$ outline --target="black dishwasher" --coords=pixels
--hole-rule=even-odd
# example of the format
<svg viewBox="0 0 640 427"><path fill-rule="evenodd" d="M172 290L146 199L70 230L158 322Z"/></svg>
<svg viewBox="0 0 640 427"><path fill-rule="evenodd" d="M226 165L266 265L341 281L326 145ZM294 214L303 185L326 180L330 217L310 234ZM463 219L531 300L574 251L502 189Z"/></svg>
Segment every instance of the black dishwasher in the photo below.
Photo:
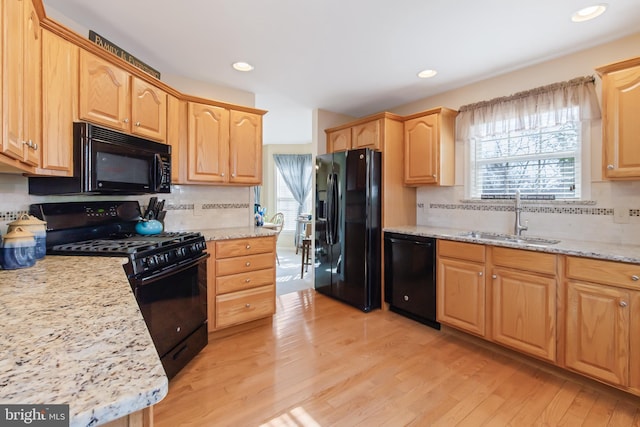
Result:
<svg viewBox="0 0 640 427"><path fill-rule="evenodd" d="M440 325L436 320L436 239L427 237L400 234L396 233L384 233L385 277L385 301L390 304L390 310L437 329L440 329Z"/></svg>

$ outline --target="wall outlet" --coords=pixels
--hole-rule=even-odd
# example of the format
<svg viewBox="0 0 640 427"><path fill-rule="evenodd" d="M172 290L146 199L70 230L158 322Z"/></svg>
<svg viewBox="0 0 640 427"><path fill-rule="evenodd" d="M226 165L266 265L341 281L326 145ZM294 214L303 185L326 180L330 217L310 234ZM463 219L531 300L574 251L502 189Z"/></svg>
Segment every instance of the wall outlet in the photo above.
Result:
<svg viewBox="0 0 640 427"><path fill-rule="evenodd" d="M614 210L614 223L622 224L626 224L629 223L629 208L627 207L615 207Z"/></svg>
<svg viewBox="0 0 640 427"><path fill-rule="evenodd" d="M195 216L201 216L203 215L202 204L196 203L194 203L193 208L194 217Z"/></svg>

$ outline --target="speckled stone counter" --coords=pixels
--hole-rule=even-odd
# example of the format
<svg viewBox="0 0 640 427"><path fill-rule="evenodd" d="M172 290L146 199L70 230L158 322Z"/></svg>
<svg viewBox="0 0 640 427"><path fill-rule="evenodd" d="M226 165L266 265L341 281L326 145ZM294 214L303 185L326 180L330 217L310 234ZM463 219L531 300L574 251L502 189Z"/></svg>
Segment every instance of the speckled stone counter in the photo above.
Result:
<svg viewBox="0 0 640 427"><path fill-rule="evenodd" d="M168 390L168 381L122 266L126 259L105 257L85 257L47 256L31 268L0 272L0 355L0 404L70 404L70 426L90 426L99 425L145 408L163 399Z"/></svg>
<svg viewBox="0 0 640 427"><path fill-rule="evenodd" d="M461 235L472 230L419 226L403 226L384 228L384 232L395 232L404 234L475 243L524 249L535 251L585 257L631 263L640 264L640 245L624 245L560 239L559 243L545 246L541 246L510 242L506 242L475 238Z"/></svg>
<svg viewBox="0 0 640 427"><path fill-rule="evenodd" d="M242 238L253 237L258 237L269 236L277 234L275 230L261 227L239 227L235 228L204 229L196 230L201 232L207 241L212 240L222 240Z"/></svg>

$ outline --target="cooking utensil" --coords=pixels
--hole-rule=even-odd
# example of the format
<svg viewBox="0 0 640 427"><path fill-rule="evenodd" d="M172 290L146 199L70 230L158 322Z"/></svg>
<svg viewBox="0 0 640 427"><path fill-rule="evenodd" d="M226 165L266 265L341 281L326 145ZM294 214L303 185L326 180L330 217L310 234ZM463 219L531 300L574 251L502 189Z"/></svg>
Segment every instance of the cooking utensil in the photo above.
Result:
<svg viewBox="0 0 640 427"><path fill-rule="evenodd" d="M156 204L154 211L155 213L155 218L157 219L159 215L159 214L163 209L165 204L165 200L164 199L162 200Z"/></svg>
<svg viewBox="0 0 640 427"><path fill-rule="evenodd" d="M163 210L159 212L157 217L156 219L161 222L163 223L166 215L166 211Z"/></svg>
<svg viewBox="0 0 640 427"><path fill-rule="evenodd" d="M154 211L158 198L154 196L149 199L149 202L144 216L143 217L147 219L151 219L150 216L152 211L153 212ZM155 215L154 213L154 217L155 219Z"/></svg>

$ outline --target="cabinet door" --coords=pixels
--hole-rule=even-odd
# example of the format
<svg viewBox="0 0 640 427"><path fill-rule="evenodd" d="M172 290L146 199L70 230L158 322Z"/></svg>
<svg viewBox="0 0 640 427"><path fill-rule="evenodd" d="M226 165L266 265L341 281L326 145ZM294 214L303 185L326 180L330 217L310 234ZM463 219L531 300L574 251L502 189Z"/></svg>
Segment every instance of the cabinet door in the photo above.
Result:
<svg viewBox="0 0 640 427"><path fill-rule="evenodd" d="M584 374L618 385L627 385L629 376L629 311L630 295L629 291L618 288L568 281L567 286L566 353L566 366Z"/></svg>
<svg viewBox="0 0 640 427"><path fill-rule="evenodd" d="M24 0L3 0L3 43L2 50L3 80L2 84L3 94L3 127L2 152L8 156L18 160L23 160L26 152L24 141L23 119L24 95L24 83L23 38L25 23L23 17Z"/></svg>
<svg viewBox="0 0 640 427"><path fill-rule="evenodd" d="M351 149L351 128L347 128L339 130L327 134L327 153L337 152L344 151Z"/></svg>
<svg viewBox="0 0 640 427"><path fill-rule="evenodd" d="M381 146L382 128L382 119L378 119L373 121L358 125L352 126L352 149L369 148L379 150Z"/></svg>
<svg viewBox="0 0 640 427"><path fill-rule="evenodd" d="M181 101L175 96L167 95L167 130L166 143L171 145L171 168L172 166L171 177L172 183L179 184L184 182L186 175L187 159L186 155L187 151L187 143L186 139L187 131L187 105L185 101Z"/></svg>
<svg viewBox="0 0 640 427"><path fill-rule="evenodd" d="M262 181L262 116L260 115L241 111L230 110L229 164L230 174L229 182L233 183L252 184L259 185Z"/></svg>
<svg viewBox="0 0 640 427"><path fill-rule="evenodd" d="M73 176L73 122L77 120L78 58L79 48L75 45L48 31L43 31L42 35L43 43L42 59L43 94L43 111L42 120L43 136L42 159L41 167L48 173L65 176Z"/></svg>
<svg viewBox="0 0 640 427"><path fill-rule="evenodd" d="M207 260L207 311L208 323L207 327L209 333L215 330L216 308L216 264L215 241L208 241L206 244L208 253L211 255Z"/></svg>
<svg viewBox="0 0 640 427"><path fill-rule="evenodd" d="M131 133L140 136L164 142L166 139L167 94L158 88L136 77L132 77L131 118Z"/></svg>
<svg viewBox="0 0 640 427"><path fill-rule="evenodd" d="M86 51L80 50L79 79L79 115L81 119L104 125L122 131L128 132L130 119L129 115L130 101L130 75L125 71Z"/></svg>
<svg viewBox="0 0 640 427"><path fill-rule="evenodd" d="M188 158L187 175L189 181L222 183L227 181L228 172L229 144L229 111L225 108L196 103L189 103L188 108Z"/></svg>
<svg viewBox="0 0 640 427"><path fill-rule="evenodd" d="M437 285L437 320L441 322L481 336L485 336L485 290L484 265L463 261L445 258L440 258L438 262Z"/></svg>
<svg viewBox="0 0 640 427"><path fill-rule="evenodd" d="M406 185L427 184L434 184L438 183L438 164L439 160L438 149L439 144L438 119L437 113L424 116L408 120L404 124L405 153L404 168L404 180Z"/></svg>
<svg viewBox="0 0 640 427"><path fill-rule="evenodd" d="M507 269L494 268L492 276L493 280L493 340L511 347L550 361L556 361L556 278L545 277L523 273Z"/></svg>
<svg viewBox="0 0 640 427"><path fill-rule="evenodd" d="M25 77L24 82L24 114L23 118L24 138L28 143L25 152L25 162L31 165L40 165L40 159L42 148L42 135L41 128L42 120L41 113L42 109L41 90L42 85L41 74L41 58L42 42L40 22L32 2L28 0L22 0L18 3L24 3L24 19L25 23L24 56Z"/></svg>
<svg viewBox="0 0 640 427"><path fill-rule="evenodd" d="M637 117L640 110L640 64L624 70L612 72L603 76L603 119L602 123L604 136L604 175L611 179L619 179L640 178L640 122Z"/></svg>

